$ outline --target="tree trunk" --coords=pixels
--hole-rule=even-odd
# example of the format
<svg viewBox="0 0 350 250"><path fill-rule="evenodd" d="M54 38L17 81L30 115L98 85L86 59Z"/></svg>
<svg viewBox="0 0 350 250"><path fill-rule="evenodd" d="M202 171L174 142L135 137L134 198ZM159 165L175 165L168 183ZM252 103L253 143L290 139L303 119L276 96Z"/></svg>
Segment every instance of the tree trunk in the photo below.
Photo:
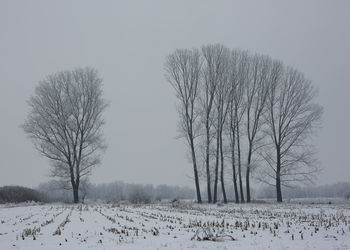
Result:
<svg viewBox="0 0 350 250"><path fill-rule="evenodd" d="M237 178L235 160L235 142L236 138L235 131L236 129L234 124L235 122L234 120L233 122L231 117L231 129L232 134L231 143L231 150L232 168L233 180L235 196L235 202L238 203L239 203L239 199L237 183ZM232 117L232 113L231 116Z"/></svg>
<svg viewBox="0 0 350 250"><path fill-rule="evenodd" d="M217 193L218 177L219 160L219 149L220 139L219 132L219 128L218 129L217 135L216 152L216 156L215 167L215 171L214 188L214 196L213 203L216 203L217 201ZM219 126L219 124L217 125Z"/></svg>
<svg viewBox="0 0 350 250"><path fill-rule="evenodd" d="M207 115L206 126L206 166L207 184L207 189L208 203L210 203L212 202L211 189L210 170L209 165L209 161L210 139L209 122L209 118Z"/></svg>
<svg viewBox="0 0 350 250"><path fill-rule="evenodd" d="M221 160L220 158L221 164L221 183L222 191L223 195L224 203L227 203L227 199L224 183L224 161L222 139L222 131L221 129L220 138L220 152Z"/></svg>
<svg viewBox="0 0 350 250"><path fill-rule="evenodd" d="M201 195L200 191L199 180L197 167L195 162L194 164L194 168L195 182L196 189L197 201L198 203L202 203Z"/></svg>
<svg viewBox="0 0 350 250"><path fill-rule="evenodd" d="M235 202L238 203L239 203L238 189L237 184L236 168L235 164L234 145L232 148L232 164L233 176L233 180L235 196ZM235 140L235 139L236 138L232 139Z"/></svg>
<svg viewBox="0 0 350 250"><path fill-rule="evenodd" d="M73 201L74 203L78 203L79 202L79 198L78 191L79 184L77 184L75 178L74 174L74 170L72 164L70 164L70 176L71 182L73 193Z"/></svg>
<svg viewBox="0 0 350 250"><path fill-rule="evenodd" d="M276 173L276 188L277 198L277 202L282 202L282 194L281 187L280 174L278 170Z"/></svg>
<svg viewBox="0 0 350 250"><path fill-rule="evenodd" d="M237 183L236 170L234 165L233 167L233 180L234 186L235 198L235 202L238 203L239 203L239 199L238 188Z"/></svg>
<svg viewBox="0 0 350 250"><path fill-rule="evenodd" d="M250 178L251 162L251 158L252 152L251 145L249 145L248 159L247 161L246 178L246 186L247 200L248 204L251 200L250 193Z"/></svg>
<svg viewBox="0 0 350 250"><path fill-rule="evenodd" d="M73 191L74 203L79 203L78 187L79 186L74 185L73 187Z"/></svg>
<svg viewBox="0 0 350 250"><path fill-rule="evenodd" d="M277 202L282 202L282 198L281 181L280 174L281 168L280 170L281 164L280 155L280 151L281 150L277 149L277 158L276 175L276 188L277 198Z"/></svg>
<svg viewBox="0 0 350 250"><path fill-rule="evenodd" d="M239 177L240 193L241 202L242 202L246 201L244 199L243 185L242 178L241 161L241 157L240 144L240 139L239 128L240 127L236 126L237 130L237 143L238 159L238 173ZM238 125L238 122L237 123Z"/></svg>
<svg viewBox="0 0 350 250"><path fill-rule="evenodd" d="M191 142L191 149L193 165L195 181L196 193L197 197L197 201L198 203L202 203L201 195L200 191L199 180L197 166L196 162L196 158L193 139L192 136L190 140Z"/></svg>

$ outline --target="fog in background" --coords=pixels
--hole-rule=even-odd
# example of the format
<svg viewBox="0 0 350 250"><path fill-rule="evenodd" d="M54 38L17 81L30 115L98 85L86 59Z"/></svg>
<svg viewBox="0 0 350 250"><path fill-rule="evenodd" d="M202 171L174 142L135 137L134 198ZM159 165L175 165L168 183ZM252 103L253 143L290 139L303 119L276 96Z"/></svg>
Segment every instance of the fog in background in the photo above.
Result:
<svg viewBox="0 0 350 250"><path fill-rule="evenodd" d="M36 151L20 127L29 111L26 102L33 93L37 83L47 75L62 70L87 66L96 67L104 81L104 97L112 103L105 113L106 125L103 130L108 142L108 148L102 159L102 165L93 171L91 182L102 183L123 180L127 182L180 185L192 186L192 167L186 157L186 147L183 141L176 139L178 117L175 107L176 100L173 89L165 80L163 68L166 56L177 48L191 48L210 43L221 43L231 48L240 48L269 55L297 68L313 81L319 89L319 103L324 106L323 127L319 132L315 142L319 151L318 156L324 170L320 175L317 184L325 184L350 180L349 156L350 152L350 80L350 1L255 1L184 1L68 1L0 1L0 186L14 184L33 186L49 180L49 162Z"/></svg>

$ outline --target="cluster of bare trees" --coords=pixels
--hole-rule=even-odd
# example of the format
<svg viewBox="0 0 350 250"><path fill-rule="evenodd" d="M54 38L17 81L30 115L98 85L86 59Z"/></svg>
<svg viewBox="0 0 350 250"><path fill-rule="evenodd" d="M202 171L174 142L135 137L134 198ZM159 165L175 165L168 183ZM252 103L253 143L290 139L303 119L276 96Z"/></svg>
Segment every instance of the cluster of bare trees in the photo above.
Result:
<svg viewBox="0 0 350 250"><path fill-rule="evenodd" d="M177 49L167 57L165 65L166 77L175 90L176 96L179 100L178 109L180 119L179 126L180 133L186 140L192 160L196 192L198 202L202 202L200 187L200 181L205 180L208 202L218 202L218 186L220 180L223 201L228 202L225 187L225 181L232 178L236 202L251 201L250 189L252 173L256 173L256 179L276 186L277 200L282 201L281 186L298 181L312 180L318 168L314 163L312 147L310 143L310 138L314 133L319 124L322 112L322 107L315 103L316 92L310 81L299 71L267 56L249 53L238 49L231 50L220 44L204 46L200 49Z"/></svg>
<svg viewBox="0 0 350 250"><path fill-rule="evenodd" d="M193 167L196 193L198 202L202 202L200 183L204 179L208 201L216 203L219 199L218 194L222 193L223 201L227 202L227 192L225 188L225 181L232 179L236 202L251 202L251 178L275 185L278 202L282 200L282 186L297 181L309 181L313 179L317 169L310 139L319 124L323 108L314 102L316 93L310 81L299 71L267 56L250 53L236 49L232 50L218 44L204 46L200 49L178 49L167 57L165 68L167 79L173 87L179 101L178 110L180 118L179 129L187 143ZM48 76L36 86L35 94L29 101L30 111L23 127L39 152L52 162L52 176L61 178L72 187L74 202L79 202L79 190L83 190L86 177L90 174L93 167L99 164L101 154L106 147L102 133L104 122L102 115L108 104L102 96L102 81L95 69L89 68L81 68L71 71L63 71Z"/></svg>

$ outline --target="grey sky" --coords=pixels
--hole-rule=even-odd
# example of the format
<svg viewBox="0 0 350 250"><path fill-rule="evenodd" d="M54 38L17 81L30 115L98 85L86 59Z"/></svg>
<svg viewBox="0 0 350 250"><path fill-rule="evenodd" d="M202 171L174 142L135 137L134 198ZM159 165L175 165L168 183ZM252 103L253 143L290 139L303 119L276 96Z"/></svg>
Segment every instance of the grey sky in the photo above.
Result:
<svg viewBox="0 0 350 250"><path fill-rule="evenodd" d="M81 66L91 66L97 68L104 81L105 98L111 101L111 105L105 114L106 122L105 133L109 147L104 156L102 166L96 169L91 180L98 183L119 180L142 183L191 185L191 166L185 158L185 147L182 141L176 139L177 118L174 92L164 78L163 67L165 56L177 48L189 48L218 42L232 48L240 48L269 55L297 68L308 76L319 89L319 101L324 107L323 127L315 141L319 149L318 156L324 169L319 179L319 184L350 180L349 156L350 152L350 81L350 1L198 1L171 1L63 1L1 1L0 8L0 185L15 184L33 186L48 179L48 161L37 153L19 126L24 120L28 111L26 102L33 93L37 82L48 74Z"/></svg>

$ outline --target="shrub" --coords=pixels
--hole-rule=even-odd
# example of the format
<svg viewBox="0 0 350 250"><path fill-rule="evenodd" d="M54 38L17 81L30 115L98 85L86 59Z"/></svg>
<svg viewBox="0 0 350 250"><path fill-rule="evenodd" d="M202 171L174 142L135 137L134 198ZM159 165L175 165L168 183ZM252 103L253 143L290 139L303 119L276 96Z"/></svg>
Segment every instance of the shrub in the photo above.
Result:
<svg viewBox="0 0 350 250"><path fill-rule="evenodd" d="M132 203L137 204L141 204L141 203L145 204L150 203L153 201L153 186L151 185L138 185L134 184L129 186L128 200Z"/></svg>

